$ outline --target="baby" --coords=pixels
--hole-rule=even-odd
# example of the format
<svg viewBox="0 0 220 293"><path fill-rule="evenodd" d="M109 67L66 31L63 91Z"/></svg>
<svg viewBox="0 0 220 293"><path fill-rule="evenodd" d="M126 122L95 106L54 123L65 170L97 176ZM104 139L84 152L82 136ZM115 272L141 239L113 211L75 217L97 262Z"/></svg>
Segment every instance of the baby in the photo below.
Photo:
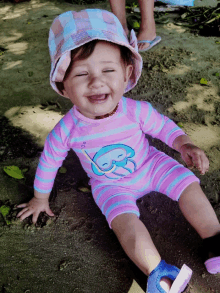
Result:
<svg viewBox="0 0 220 293"><path fill-rule="evenodd" d="M71 11L63 13L55 19L50 29L49 44L51 59L51 67L50 80L53 89L63 96L70 99L75 106L65 115L49 134L37 169L34 186L34 196L29 202L18 205L22 209L17 216L22 220L31 215L35 224L39 215L43 210L50 216L55 216L49 207L48 199L58 170L70 149L75 151L89 177L94 199L118 238L124 250L131 259L148 277L147 292L151 293L166 292L176 293L183 292L189 281L192 273L191 269L185 265L180 269L162 260L146 228L139 218L140 214L135 201L151 191L155 191L165 194L172 199L178 202L181 210L186 218L204 240L204 255L206 268L211 274L220 272L220 225L213 209L200 187L199 180L190 170L162 152L150 146L145 134L158 138L180 153L183 159L189 167L195 166L203 175L209 169L209 163L205 153L193 144L188 136L171 120L158 112L148 102L136 101L122 95L135 86L141 74L142 66L142 59L138 52L137 40L133 30L129 41L118 19L110 12L98 9L87 9L79 12Z"/></svg>

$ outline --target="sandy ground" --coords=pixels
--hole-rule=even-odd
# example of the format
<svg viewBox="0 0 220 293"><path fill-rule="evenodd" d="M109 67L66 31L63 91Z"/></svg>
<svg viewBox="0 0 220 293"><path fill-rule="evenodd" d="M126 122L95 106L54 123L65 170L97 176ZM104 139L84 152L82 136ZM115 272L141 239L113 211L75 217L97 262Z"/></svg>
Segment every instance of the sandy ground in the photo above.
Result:
<svg viewBox="0 0 220 293"><path fill-rule="evenodd" d="M145 292L147 279L131 262L124 253L114 234L108 227L106 220L95 204L87 187L87 178L75 155L71 151L64 165L67 172L58 174L55 186L51 196L51 206L56 216L53 220L42 215L37 227L31 226L29 218L22 223L12 220L12 225L6 225L4 219L0 218L0 291L14 293L49 293L60 292L64 293L103 292L110 293L129 292ZM33 183L34 175L45 137L56 123L71 106L68 100L61 98L50 88L49 81L50 62L47 45L48 31L52 20L60 13L70 10L79 10L86 7L70 4L34 0L18 4L0 3L0 78L1 82L0 101L0 165L1 169L0 184L0 205L6 204L12 208L11 217L15 217L16 211L12 209L16 204L26 201L33 196ZM203 37L195 35L181 27L176 26L171 22L165 25L157 25L157 32L162 38L162 42L151 51L143 53L144 67L143 73L138 85L128 96L149 101L160 111L179 123L197 145L204 149L210 160L210 170L206 176L200 176L202 186L220 219L220 210L219 198L220 192L220 78L214 74L220 71L220 45L215 43L217 37ZM150 193L138 201L142 221L146 224L163 259L180 267L185 263L191 267L194 273L187 291L193 293L220 292L220 277L207 274L200 255L201 240L181 214L177 204L160 194ZM17 180L6 175L3 171L3 166L13 165L29 169L25 174L25 179ZM181 162L180 155L157 141L151 141L156 146ZM109 5L105 3L91 6L109 9ZM205 86L200 85L200 78L205 78L209 83Z"/></svg>

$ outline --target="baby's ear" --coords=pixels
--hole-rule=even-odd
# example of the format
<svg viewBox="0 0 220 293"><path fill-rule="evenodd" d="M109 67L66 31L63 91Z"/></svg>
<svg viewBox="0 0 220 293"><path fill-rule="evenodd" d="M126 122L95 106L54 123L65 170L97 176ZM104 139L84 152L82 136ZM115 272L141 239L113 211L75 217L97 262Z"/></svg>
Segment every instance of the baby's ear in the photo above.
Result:
<svg viewBox="0 0 220 293"><path fill-rule="evenodd" d="M125 82L128 82L133 71L133 65L130 64L126 66L125 75Z"/></svg>

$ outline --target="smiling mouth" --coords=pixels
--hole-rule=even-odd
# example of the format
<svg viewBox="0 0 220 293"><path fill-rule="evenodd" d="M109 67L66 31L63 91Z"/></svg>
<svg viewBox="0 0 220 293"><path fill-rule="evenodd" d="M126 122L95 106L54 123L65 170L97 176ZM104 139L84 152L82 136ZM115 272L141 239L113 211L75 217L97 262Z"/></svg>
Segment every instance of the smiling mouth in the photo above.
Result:
<svg viewBox="0 0 220 293"><path fill-rule="evenodd" d="M109 95L110 94L99 94L101 95L96 95L88 96L89 101L92 103L101 103L107 100L107 99Z"/></svg>

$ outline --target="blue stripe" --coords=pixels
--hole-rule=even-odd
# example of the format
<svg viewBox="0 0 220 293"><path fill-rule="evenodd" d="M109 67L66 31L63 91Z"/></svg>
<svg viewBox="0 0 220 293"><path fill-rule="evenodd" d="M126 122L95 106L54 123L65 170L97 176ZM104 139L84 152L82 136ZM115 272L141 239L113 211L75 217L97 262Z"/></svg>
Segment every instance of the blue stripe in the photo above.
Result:
<svg viewBox="0 0 220 293"><path fill-rule="evenodd" d="M125 96L124 98L123 96L121 100L122 102L123 114L124 112L126 116L127 114L127 104Z"/></svg>
<svg viewBox="0 0 220 293"><path fill-rule="evenodd" d="M101 209L102 213L104 213L104 207L110 199L114 198L114 197L123 195L130 196L133 198L133 195L131 194L129 194L125 192L121 192L121 193L116 194L107 199L103 205ZM135 200L136 202L136 199Z"/></svg>
<svg viewBox="0 0 220 293"><path fill-rule="evenodd" d="M152 135L156 134L155 129L157 123L155 120L153 124L152 123L150 129L147 130L152 133L150 134Z"/></svg>
<svg viewBox="0 0 220 293"><path fill-rule="evenodd" d="M136 204L132 201L127 200L129 201L127 201L125 199L124 201L120 201L110 206L107 210L105 215L106 215L107 218L109 214L114 208L124 204L130 203L135 205Z"/></svg>
<svg viewBox="0 0 220 293"><path fill-rule="evenodd" d="M171 159L167 160L159 165L155 171L154 172L156 175L158 173L160 169L161 169L166 165L171 162L173 162L173 161L172 157ZM163 180L163 178L162 176L156 187L155 191L159 191L157 189L157 187L161 180Z"/></svg>
<svg viewBox="0 0 220 293"><path fill-rule="evenodd" d="M164 182L162 181L165 181L170 174L171 173L175 171L173 170L180 168L181 167L182 169L182 166L181 165L177 165L173 167L166 173L166 175L162 177L161 178L158 183L156 187L156 188L158 192L160 188L162 183Z"/></svg>
<svg viewBox="0 0 220 293"><path fill-rule="evenodd" d="M171 162L174 160L172 159L168 160L167 160L159 165L159 166L155 171L154 169L154 174L157 174L159 171L161 169L170 162ZM155 188L155 191L158 191L158 187L157 189L158 184Z"/></svg>
<svg viewBox="0 0 220 293"><path fill-rule="evenodd" d="M60 121L60 125L66 136L69 137L70 133L70 132L66 125L65 124L64 120L62 118Z"/></svg>
<svg viewBox="0 0 220 293"><path fill-rule="evenodd" d="M109 137L110 135L114 135L119 133L128 131L137 127L136 125L132 124L128 125L126 125L122 127L110 130L109 130L105 132L98 133L86 136L86 140L89 141L87 140L101 139L99 138ZM77 137L73 139L76 142L80 142L85 141L85 137ZM72 144L72 139L71 142Z"/></svg>
<svg viewBox="0 0 220 293"><path fill-rule="evenodd" d="M54 128L51 132L52 136L58 141L62 143L62 139L56 134Z"/></svg>
<svg viewBox="0 0 220 293"><path fill-rule="evenodd" d="M177 127L174 128L166 135L165 140L166 144L167 144L170 137L173 133L181 129L177 126Z"/></svg>
<svg viewBox="0 0 220 293"><path fill-rule="evenodd" d="M51 192L52 189L44 190L40 189L35 186L34 185L34 189L41 193L47 193Z"/></svg>
<svg viewBox="0 0 220 293"><path fill-rule="evenodd" d="M140 173L139 176L136 176L131 180L125 184L123 185L125 186L133 184L135 184L144 177L145 177L147 172L149 172L149 171L152 167L154 164L154 162L150 162L152 163L149 165L145 168L144 168L143 172Z"/></svg>
<svg viewBox="0 0 220 293"><path fill-rule="evenodd" d="M65 157L55 157L52 155L46 150L44 150L44 154L48 157L56 161L64 160Z"/></svg>
<svg viewBox="0 0 220 293"><path fill-rule="evenodd" d="M77 121L78 121L75 117L73 113L73 107L69 112L73 121L75 125L77 125Z"/></svg>
<svg viewBox="0 0 220 293"><path fill-rule="evenodd" d="M51 148L58 152L65 153L68 151L65 149L66 150L60 149L54 146L51 142L47 136L47 139L46 139L48 143Z"/></svg>
<svg viewBox="0 0 220 293"><path fill-rule="evenodd" d="M105 191L109 190L109 186L108 186L102 190L99 194L96 199L96 203L99 204L99 201L101 197L105 192Z"/></svg>
<svg viewBox="0 0 220 293"><path fill-rule="evenodd" d="M149 145L147 145L146 149L143 155L142 154L142 158L143 159L139 160L138 164L141 165L146 158L149 150Z"/></svg>
<svg viewBox="0 0 220 293"><path fill-rule="evenodd" d="M105 182L104 184L100 184L96 186L93 190L93 195L97 189L102 187L107 185L106 184Z"/></svg>
<svg viewBox="0 0 220 293"><path fill-rule="evenodd" d="M166 193L168 196L170 192L174 186L184 179L190 176L192 176L192 172L189 171L189 172L184 173L177 177L168 187L166 191Z"/></svg>
<svg viewBox="0 0 220 293"><path fill-rule="evenodd" d="M139 123L140 119L141 107L141 103L137 101L136 104L136 108L135 113L136 121L138 121Z"/></svg>
<svg viewBox="0 0 220 293"><path fill-rule="evenodd" d="M162 119L161 124L158 128L158 129L154 131L154 134L158 134L162 129L164 126L164 121L165 123L164 118L164 116L162 116Z"/></svg>
<svg viewBox="0 0 220 293"><path fill-rule="evenodd" d="M54 181L54 177L53 179L44 179L40 177L37 175L35 175L35 179L36 178L41 182L45 183L49 183Z"/></svg>
<svg viewBox="0 0 220 293"><path fill-rule="evenodd" d="M145 120L144 121L144 128L146 125L149 121L150 120L153 108L150 103L147 103L149 107L148 110L148 114Z"/></svg>
<svg viewBox="0 0 220 293"><path fill-rule="evenodd" d="M55 168L51 168L50 166L49 168L42 166L39 162L38 168L43 171L46 172L53 172L57 171L59 167Z"/></svg>

